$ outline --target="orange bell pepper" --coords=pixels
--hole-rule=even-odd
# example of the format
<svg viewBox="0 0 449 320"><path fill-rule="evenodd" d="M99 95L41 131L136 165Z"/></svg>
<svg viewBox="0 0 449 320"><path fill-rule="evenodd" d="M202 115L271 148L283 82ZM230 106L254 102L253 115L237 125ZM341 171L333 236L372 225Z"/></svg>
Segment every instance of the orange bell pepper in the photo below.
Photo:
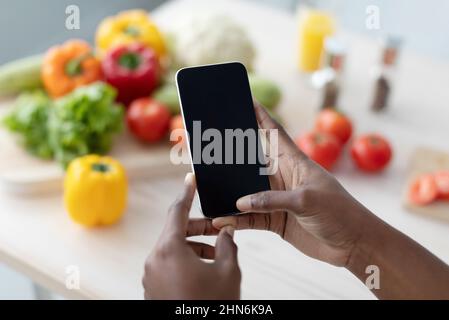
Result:
<svg viewBox="0 0 449 320"><path fill-rule="evenodd" d="M44 58L42 69L42 80L47 91L52 97L56 98L64 95L70 92L79 86L86 85L101 79L102 75L101 63L93 54L90 45L86 42L82 40L70 40L61 45L50 48Z"/></svg>

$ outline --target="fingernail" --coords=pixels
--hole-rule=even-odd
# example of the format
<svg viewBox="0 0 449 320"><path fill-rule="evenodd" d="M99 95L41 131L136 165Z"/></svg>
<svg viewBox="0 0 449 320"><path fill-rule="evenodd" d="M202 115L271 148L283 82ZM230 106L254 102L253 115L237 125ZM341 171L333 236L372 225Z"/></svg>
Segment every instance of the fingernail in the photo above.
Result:
<svg viewBox="0 0 449 320"><path fill-rule="evenodd" d="M229 237L233 238L235 229L234 228L233 226L229 225L228 225L224 227L225 232L226 232L231 236Z"/></svg>
<svg viewBox="0 0 449 320"><path fill-rule="evenodd" d="M251 201L250 196L245 196L237 200L236 205L239 210L244 211L251 209Z"/></svg>
<svg viewBox="0 0 449 320"><path fill-rule="evenodd" d="M226 226L230 226L234 228L235 228L234 221L235 220L231 217L223 217L221 218L216 218L212 220L212 225L217 229L221 229Z"/></svg>
<svg viewBox="0 0 449 320"><path fill-rule="evenodd" d="M190 172L186 174L184 182L185 185L190 185L192 183L193 179L193 173Z"/></svg>

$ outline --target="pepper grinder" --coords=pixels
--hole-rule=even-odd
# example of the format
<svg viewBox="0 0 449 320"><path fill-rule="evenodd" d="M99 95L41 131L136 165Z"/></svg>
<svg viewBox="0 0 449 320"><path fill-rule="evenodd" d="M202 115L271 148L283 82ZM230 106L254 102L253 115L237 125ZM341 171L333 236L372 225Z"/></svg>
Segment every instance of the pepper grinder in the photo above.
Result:
<svg viewBox="0 0 449 320"><path fill-rule="evenodd" d="M401 41L398 37L388 36L385 42L381 57L381 64L374 71L374 76L375 80L374 85L374 92L371 107L372 110L376 112L384 110L388 105L391 95L392 87L396 73L396 68Z"/></svg>
<svg viewBox="0 0 449 320"><path fill-rule="evenodd" d="M346 54L346 47L340 38L335 37L330 37L325 40L323 58L323 68L312 75L312 84L322 90L322 97L320 107L320 109L337 107L340 93L342 87L341 82L343 68Z"/></svg>

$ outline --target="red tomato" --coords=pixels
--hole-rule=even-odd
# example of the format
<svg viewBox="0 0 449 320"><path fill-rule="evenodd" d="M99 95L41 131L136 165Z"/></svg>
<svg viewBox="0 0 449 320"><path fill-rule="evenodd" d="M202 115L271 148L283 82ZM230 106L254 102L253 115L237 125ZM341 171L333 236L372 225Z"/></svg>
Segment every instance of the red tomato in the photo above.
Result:
<svg viewBox="0 0 449 320"><path fill-rule="evenodd" d="M439 197L440 198L449 200L449 171L439 171L441 172L436 172L434 175L435 182L437 186Z"/></svg>
<svg viewBox="0 0 449 320"><path fill-rule="evenodd" d="M428 204L432 202L437 198L438 194L438 188L433 175L429 174L425 174L416 178L411 184L409 188L408 195L409 200L413 203L417 205L424 205Z"/></svg>
<svg viewBox="0 0 449 320"><path fill-rule="evenodd" d="M184 126L183 119L181 115L177 115L173 117L172 118L170 122L170 132L177 129L183 129L184 131ZM180 143L185 144L185 132L181 135L183 136L179 136L177 140L171 141L175 144L177 144L178 142L182 142Z"/></svg>
<svg viewBox="0 0 449 320"><path fill-rule="evenodd" d="M331 169L334 164L338 158L341 152L342 146L338 139L334 136L326 133L313 131L306 134L297 138L296 141L297 146L308 156L313 160L328 170Z"/></svg>
<svg viewBox="0 0 449 320"><path fill-rule="evenodd" d="M352 158L358 167L364 171L373 172L379 171L386 167L390 161L392 156L392 150L387 140L381 136L376 134L369 134L358 137L353 143L351 148L351 152Z"/></svg>
<svg viewBox="0 0 449 320"><path fill-rule="evenodd" d="M325 132L331 134L335 136L339 139L342 144L344 144L348 141L351 136L352 132L352 125L350 120L343 114L334 109L328 108L320 112L317 118L315 125L315 129L320 132Z"/></svg>
<svg viewBox="0 0 449 320"><path fill-rule="evenodd" d="M168 130L171 115L166 106L150 98L140 98L133 101L130 105L127 111L127 121L128 127L133 134L140 139L147 142L154 142L158 141L164 137Z"/></svg>

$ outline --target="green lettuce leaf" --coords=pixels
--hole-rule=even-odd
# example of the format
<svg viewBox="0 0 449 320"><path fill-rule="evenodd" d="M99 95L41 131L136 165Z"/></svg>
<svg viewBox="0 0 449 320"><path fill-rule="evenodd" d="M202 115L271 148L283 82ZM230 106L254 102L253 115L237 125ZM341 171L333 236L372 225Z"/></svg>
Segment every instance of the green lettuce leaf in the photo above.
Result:
<svg viewBox="0 0 449 320"><path fill-rule="evenodd" d="M102 154L106 153L110 150L113 139L113 135L121 131L123 126L124 109L121 105L114 102L116 95L115 89L105 83L99 82L86 86L80 87L69 94L53 102L43 91L37 91L20 95L12 112L3 119L4 125L11 131L19 134L25 147L33 154L42 158L53 158L66 167L70 161L77 157L91 153Z"/></svg>
<svg viewBox="0 0 449 320"><path fill-rule="evenodd" d="M12 112L3 119L3 124L11 131L20 134L21 138L21 142L30 153L42 158L49 159L53 157L53 151L49 144L49 134L47 126L47 122L52 105L50 98L41 90L21 94L16 101Z"/></svg>
<svg viewBox="0 0 449 320"><path fill-rule="evenodd" d="M121 131L123 126L123 120L124 110L122 106L114 103L116 92L113 88L102 82L98 82L88 86L78 88L70 94L55 101L54 111L50 114L48 125L49 131L49 141L53 151L56 160L66 166L70 161L76 157L92 153L103 154L109 151L111 147L113 135Z"/></svg>

